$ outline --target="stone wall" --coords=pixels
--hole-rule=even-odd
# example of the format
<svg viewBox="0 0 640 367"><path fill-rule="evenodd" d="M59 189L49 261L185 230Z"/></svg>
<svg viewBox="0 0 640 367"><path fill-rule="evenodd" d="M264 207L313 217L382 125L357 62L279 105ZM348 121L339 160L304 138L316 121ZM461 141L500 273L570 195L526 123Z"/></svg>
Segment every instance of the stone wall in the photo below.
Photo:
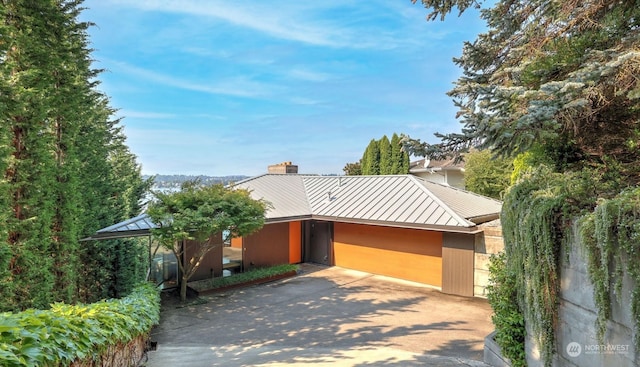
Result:
<svg viewBox="0 0 640 367"><path fill-rule="evenodd" d="M474 275L474 296L486 298L486 286L488 285L489 273L488 267L489 263L489 259L492 254L496 254L504 249L504 244L502 234L502 229L499 220L480 225L479 228L483 229L483 232L476 235L475 242Z"/></svg>
<svg viewBox="0 0 640 367"><path fill-rule="evenodd" d="M587 270L587 259L577 230L574 230L574 242L561 251L561 285L559 311L559 324L556 331L556 354L553 362L553 366L586 367L615 366L639 366L638 354L634 347L633 322L631 311L631 295L633 288L632 280L624 277L622 290L619 301L613 297L612 304L612 319L608 323L603 345L599 343L596 337L595 323L597 316L593 293L593 285L590 280ZM527 361L529 366L543 366L537 344L530 336L526 341Z"/></svg>

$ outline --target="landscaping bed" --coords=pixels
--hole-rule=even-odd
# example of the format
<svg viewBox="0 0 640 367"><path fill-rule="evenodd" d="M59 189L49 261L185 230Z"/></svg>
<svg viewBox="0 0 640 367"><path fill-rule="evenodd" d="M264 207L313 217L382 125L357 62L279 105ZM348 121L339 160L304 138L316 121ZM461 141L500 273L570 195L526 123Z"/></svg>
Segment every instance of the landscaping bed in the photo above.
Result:
<svg viewBox="0 0 640 367"><path fill-rule="evenodd" d="M196 281L187 283L189 287L198 295L223 291L231 289L270 282L297 275L298 269L298 265L283 264L266 268L255 269L242 273L236 274L226 277L220 277Z"/></svg>

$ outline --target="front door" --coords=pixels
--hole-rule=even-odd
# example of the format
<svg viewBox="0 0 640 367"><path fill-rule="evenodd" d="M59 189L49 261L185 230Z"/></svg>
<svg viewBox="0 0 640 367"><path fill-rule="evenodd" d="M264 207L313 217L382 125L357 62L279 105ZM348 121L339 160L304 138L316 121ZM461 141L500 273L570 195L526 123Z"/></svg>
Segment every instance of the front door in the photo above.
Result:
<svg viewBox="0 0 640 367"><path fill-rule="evenodd" d="M304 261L326 265L332 265L331 247L332 241L332 222L316 221L312 220L307 222L305 227L306 231L305 252Z"/></svg>

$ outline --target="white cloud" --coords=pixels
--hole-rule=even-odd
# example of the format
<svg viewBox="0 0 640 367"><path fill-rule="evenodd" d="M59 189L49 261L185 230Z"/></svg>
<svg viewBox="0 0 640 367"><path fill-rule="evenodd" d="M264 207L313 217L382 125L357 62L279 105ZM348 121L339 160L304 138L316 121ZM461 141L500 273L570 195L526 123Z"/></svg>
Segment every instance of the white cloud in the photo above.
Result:
<svg viewBox="0 0 640 367"><path fill-rule="evenodd" d="M340 30L333 29L326 24L313 24L307 17L301 18L304 14L300 12L295 7L288 3L284 6L278 6L271 3L264 5L257 2L241 4L234 2L212 1L202 2L190 0L175 1L171 0L145 0L139 1L113 0L120 5L138 8L143 10L185 14L195 16L200 16L219 19L239 26L248 28L268 34L274 37L316 45L339 47L346 46Z"/></svg>
<svg viewBox="0 0 640 367"><path fill-rule="evenodd" d="M403 6L388 6L385 1L366 3L343 1L295 2L287 1L254 2L242 1L152 0L111 0L112 4L148 11L161 12L216 19L241 27L253 30L272 37L312 45L339 48L370 49L392 49L404 44L411 44L424 39L426 34L418 34L411 38L396 36L405 30L406 20L411 14L415 16L421 10L420 6L408 3ZM387 25L376 24L383 20L390 20L398 25L391 33ZM356 18L346 22L345 19L334 19L335 14L342 14L347 17ZM366 26L357 26L366 20ZM438 39L442 35L435 34ZM434 36L427 34L427 38Z"/></svg>
<svg viewBox="0 0 640 367"><path fill-rule="evenodd" d="M181 89L218 95L226 95L238 97L259 98L267 97L280 89L278 86L270 85L254 81L245 76L241 76L219 80L215 80L210 83L197 82L160 73L118 61L110 62L120 70L120 71L139 78L156 83Z"/></svg>

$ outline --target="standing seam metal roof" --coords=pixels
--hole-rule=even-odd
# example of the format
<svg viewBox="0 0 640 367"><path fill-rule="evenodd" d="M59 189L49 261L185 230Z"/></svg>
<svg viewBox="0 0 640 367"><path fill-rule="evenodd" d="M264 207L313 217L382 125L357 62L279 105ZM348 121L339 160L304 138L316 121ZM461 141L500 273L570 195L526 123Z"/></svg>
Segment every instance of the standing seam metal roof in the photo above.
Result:
<svg viewBox="0 0 640 367"><path fill-rule="evenodd" d="M266 214L267 221L273 221L304 217L330 218L372 223L376 222L401 226L436 226L464 228L476 227L470 219L479 218L497 217L501 209L501 202L462 190L428 181L412 175L358 176L322 176L287 174L265 174L236 183L234 187L249 189L253 198L268 200L272 206Z"/></svg>

